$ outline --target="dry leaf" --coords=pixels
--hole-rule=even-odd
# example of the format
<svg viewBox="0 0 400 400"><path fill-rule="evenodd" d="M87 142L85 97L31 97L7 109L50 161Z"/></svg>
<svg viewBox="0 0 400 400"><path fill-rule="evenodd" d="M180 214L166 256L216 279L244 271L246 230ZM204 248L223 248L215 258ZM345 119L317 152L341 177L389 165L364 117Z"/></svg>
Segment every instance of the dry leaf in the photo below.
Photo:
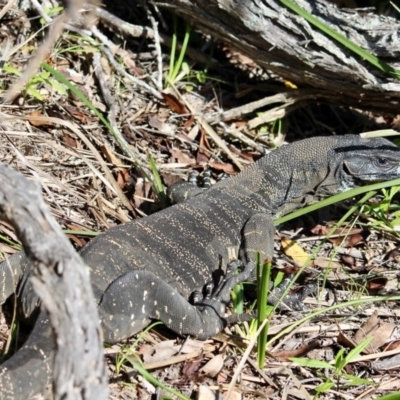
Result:
<svg viewBox="0 0 400 400"><path fill-rule="evenodd" d="M197 399L198 400L215 400L217 397L216 393L207 386L199 386L198 390Z"/></svg>
<svg viewBox="0 0 400 400"><path fill-rule="evenodd" d="M44 115L39 111L33 111L33 112L27 115L29 123L32 125L37 127L42 126L54 126L53 122L48 120L47 121L48 117ZM40 117L41 120L36 119L35 117Z"/></svg>
<svg viewBox="0 0 400 400"><path fill-rule="evenodd" d="M187 133L187 137L191 140L194 141L197 136L199 132L199 127L197 123L196 125L194 125L192 129Z"/></svg>
<svg viewBox="0 0 400 400"><path fill-rule="evenodd" d="M69 135L65 133L62 136L62 141L72 148L77 148L77 143L76 139Z"/></svg>
<svg viewBox="0 0 400 400"><path fill-rule="evenodd" d="M166 104L168 105L171 110L178 114L189 114L189 111L184 104L177 99L174 95L168 93L162 92L162 95Z"/></svg>
<svg viewBox="0 0 400 400"><path fill-rule="evenodd" d="M184 124L184 126L183 126L185 130L190 128L189 127L194 123L195 119L196 118L192 115Z"/></svg>
<svg viewBox="0 0 400 400"><path fill-rule="evenodd" d="M127 184L130 180L130 175L129 171L126 170L121 168L118 172L117 175L117 179L116 179L118 184L121 189L124 189Z"/></svg>
<svg viewBox="0 0 400 400"><path fill-rule="evenodd" d="M194 164L196 161L194 157L190 154L185 153L178 149L172 148L170 149L170 153L179 163L186 164Z"/></svg>
<svg viewBox="0 0 400 400"><path fill-rule="evenodd" d="M200 366L204 359L200 358L195 358L197 359L191 359L185 362L185 363L182 369L182 373L188 378L192 380L196 379L197 378L195 375L199 369Z"/></svg>
<svg viewBox="0 0 400 400"><path fill-rule="evenodd" d="M321 269L329 268L331 269L338 270L342 268L342 266L339 262L333 261L329 259L318 257L313 261L314 267Z"/></svg>
<svg viewBox="0 0 400 400"><path fill-rule="evenodd" d="M373 340L367 348L367 349L371 354L388 342L395 328L395 325L390 323L384 323L380 322L377 311L375 310L365 323L356 333L354 337L354 341L358 344L365 340L367 338L373 336Z"/></svg>
<svg viewBox="0 0 400 400"><path fill-rule="evenodd" d="M223 171L228 174L235 174L237 171L233 165L229 163L221 163L210 161L209 164L212 168L217 169L215 170Z"/></svg>
<svg viewBox="0 0 400 400"><path fill-rule="evenodd" d="M148 116L148 122L150 126L165 134L174 135L176 130L176 127L170 124L165 123L165 122L158 119L158 118Z"/></svg>
<svg viewBox="0 0 400 400"><path fill-rule="evenodd" d="M175 340L169 340L158 343L145 353L143 353L143 360L147 363L151 363L163 361L167 359L176 354L179 350L179 346L177 346Z"/></svg>
<svg viewBox="0 0 400 400"><path fill-rule="evenodd" d="M281 241L282 248L285 254L294 260L297 264L302 265L308 260L309 256L303 249L300 245L293 241L287 238L283 238Z"/></svg>
<svg viewBox="0 0 400 400"><path fill-rule="evenodd" d="M367 288L369 293L372 294L371 292L376 292L381 290L385 288L388 281L388 278L384 277L377 277L373 278L367 282L366 287Z"/></svg>
<svg viewBox="0 0 400 400"><path fill-rule="evenodd" d="M387 346L385 347L385 351L395 350L399 348L400 346L400 339L398 340L396 340L392 342Z"/></svg>
<svg viewBox="0 0 400 400"><path fill-rule="evenodd" d="M363 325L356 333L354 336L354 341L358 343L362 342L365 338L370 337L378 327L379 323L378 312L375 310L373 313Z"/></svg>
<svg viewBox="0 0 400 400"><path fill-rule="evenodd" d="M77 120L83 124L87 124L88 122L88 116L83 112L76 107L68 106L70 107L66 107L66 108L71 115Z"/></svg>
<svg viewBox="0 0 400 400"><path fill-rule="evenodd" d="M338 344L342 345L345 347L352 348L356 347L356 343L351 338L346 335L341 331L340 331L337 337L337 340Z"/></svg>
<svg viewBox="0 0 400 400"><path fill-rule="evenodd" d="M203 349L206 343L206 342L194 339L193 339L187 338L189 339L186 339L184 344L180 348L180 350L179 350L181 354L187 354L195 352Z"/></svg>
<svg viewBox="0 0 400 400"><path fill-rule="evenodd" d="M230 395L229 398L229 399L225 396L227 396L227 392L226 394L225 392L223 396L224 400L240 400L242 399L242 394L240 392L233 390Z"/></svg>
<svg viewBox="0 0 400 400"><path fill-rule="evenodd" d="M291 357L304 357L309 352L313 350L318 347L318 342L316 341L312 341L295 349L279 351L271 353L271 356L281 361L286 361Z"/></svg>
<svg viewBox="0 0 400 400"><path fill-rule="evenodd" d="M224 359L222 354L218 354L212 358L202 367L200 371L204 372L207 375L211 377L215 377L222 369L224 364Z"/></svg>

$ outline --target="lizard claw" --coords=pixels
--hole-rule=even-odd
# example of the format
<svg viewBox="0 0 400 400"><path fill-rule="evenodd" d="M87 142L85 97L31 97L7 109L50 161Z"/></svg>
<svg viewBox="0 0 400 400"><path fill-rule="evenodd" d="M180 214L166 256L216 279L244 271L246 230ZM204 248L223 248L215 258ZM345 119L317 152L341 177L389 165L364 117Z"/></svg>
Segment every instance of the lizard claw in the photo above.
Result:
<svg viewBox="0 0 400 400"><path fill-rule="evenodd" d="M212 282L208 282L205 286L205 295L202 302L203 304L206 299L209 302L213 302L217 301L226 305L230 302L230 293L233 288L238 284L247 280L251 279L252 273L254 271L255 265L253 262L249 262L246 264L239 260L234 260L227 265L227 272L220 283L216 287ZM239 269L240 273L236 273Z"/></svg>

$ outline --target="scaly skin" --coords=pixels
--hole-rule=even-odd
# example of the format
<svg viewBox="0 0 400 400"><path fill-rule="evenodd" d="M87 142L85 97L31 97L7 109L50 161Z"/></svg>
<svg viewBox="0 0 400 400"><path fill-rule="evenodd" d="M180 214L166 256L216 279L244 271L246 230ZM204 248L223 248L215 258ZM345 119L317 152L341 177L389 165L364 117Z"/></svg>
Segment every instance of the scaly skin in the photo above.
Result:
<svg viewBox="0 0 400 400"><path fill-rule="evenodd" d="M232 249L245 262L252 261L258 251L263 259L272 257L274 229L273 219L328 196L347 190L364 182L382 181L400 177L400 150L386 139L362 139L354 134L341 137L323 137L304 140L280 148L264 157L236 176L220 182L198 196L145 218L114 227L93 240L79 252L91 269L91 279L99 308L106 341L113 342L124 339L140 331L153 319L159 319L178 334L207 338L219 332L226 322L223 318L226 302L230 299L225 290L222 301L218 295L202 304L190 305L187 300L191 292L204 286L216 272L227 265ZM51 378L54 342L46 316L42 311L26 345L13 357L0 366L0 387L2 399L25 399L41 391ZM16 255L11 258L11 269L4 262L0 266L1 302L15 291L15 283L19 283L18 295L23 314L29 317L39 300L29 284L29 270L24 256ZM249 269L244 269L239 280L249 278ZM238 280L226 283L227 289Z"/></svg>

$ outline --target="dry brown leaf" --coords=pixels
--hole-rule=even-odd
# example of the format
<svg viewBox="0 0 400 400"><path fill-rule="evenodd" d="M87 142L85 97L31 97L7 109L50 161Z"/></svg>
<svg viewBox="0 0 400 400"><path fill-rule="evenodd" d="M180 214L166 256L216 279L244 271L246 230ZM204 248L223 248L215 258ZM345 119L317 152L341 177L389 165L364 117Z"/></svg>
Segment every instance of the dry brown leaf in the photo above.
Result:
<svg viewBox="0 0 400 400"><path fill-rule="evenodd" d="M396 329L396 325L392 323L381 323L377 330L376 330L374 334L374 338L370 345L371 348L376 349L380 348L390 341L390 339L392 336L394 329Z"/></svg>
<svg viewBox="0 0 400 400"><path fill-rule="evenodd" d="M83 247L86 243L87 242L83 240L74 235L70 234L67 234L68 239L74 242L78 247L79 248Z"/></svg>
<svg viewBox="0 0 400 400"><path fill-rule="evenodd" d="M88 122L88 118L87 114L86 114L76 107L68 106L66 108L71 115L77 120L83 124L87 124Z"/></svg>
<svg viewBox="0 0 400 400"><path fill-rule="evenodd" d="M207 386L200 385L198 389L197 400L214 400L217 398L216 395L215 391L212 390Z"/></svg>
<svg viewBox="0 0 400 400"><path fill-rule="evenodd" d="M76 139L69 135L65 133L63 133L62 137L62 141L72 148L78 148Z"/></svg>
<svg viewBox="0 0 400 400"><path fill-rule="evenodd" d="M303 249L300 245L293 241L287 238L283 238L281 241L281 245L283 250L285 254L294 260L297 264L302 265L308 260L309 256Z"/></svg>
<svg viewBox="0 0 400 400"><path fill-rule="evenodd" d="M385 347L385 351L389 351L398 349L400 346L400 339L398 340L396 340L390 343Z"/></svg>
<svg viewBox="0 0 400 400"><path fill-rule="evenodd" d="M163 133L171 135L174 135L176 128L176 127L172 125L160 120L157 118L149 116L148 118L148 122L151 127Z"/></svg>
<svg viewBox="0 0 400 400"><path fill-rule="evenodd" d="M388 281L389 280L385 277L377 277L373 278L367 282L366 287L367 288L369 292L374 292L379 291L385 288Z"/></svg>
<svg viewBox="0 0 400 400"><path fill-rule="evenodd" d="M200 130L198 124L195 124L192 129L187 133L187 137L191 140L194 141L197 136Z"/></svg>
<svg viewBox="0 0 400 400"><path fill-rule="evenodd" d="M377 310L376 309L373 313L363 325L356 333L354 336L354 340L357 344L358 343L362 342L365 338L370 337L378 327L379 325L379 319Z"/></svg>
<svg viewBox="0 0 400 400"><path fill-rule="evenodd" d="M356 347L357 344L349 337L341 331L340 331L337 338L337 342L345 347L352 348Z"/></svg>
<svg viewBox="0 0 400 400"><path fill-rule="evenodd" d="M162 361L168 359L179 351L179 347L175 344L175 340L168 340L158 343L154 346L148 351L143 354L143 361L146 363L153 363Z"/></svg>
<svg viewBox="0 0 400 400"><path fill-rule="evenodd" d="M356 228L351 229L343 228L339 228L334 231L334 235L339 235L341 236L331 238L328 240L332 243L337 246L348 247L353 247L363 241L367 231L362 229ZM317 224L310 231L315 235L321 236L325 236L329 234L332 228Z"/></svg>
<svg viewBox="0 0 400 400"><path fill-rule="evenodd" d="M180 346L179 352L182 354L187 354L195 352L201 350L205 347L206 342L194 339L186 339L184 344L182 345L184 346Z"/></svg>
<svg viewBox="0 0 400 400"><path fill-rule="evenodd" d="M180 150L175 148L171 148L170 150L170 154L180 163L185 164L194 164L196 161L194 157L190 154L185 153Z"/></svg>
<svg viewBox="0 0 400 400"><path fill-rule="evenodd" d="M117 52L116 54L120 56L121 58L122 64L123 64L125 68L127 68L130 73L135 76L141 76L145 74L145 71L137 65L137 63L132 58L132 54L131 52L126 50L121 47L118 47Z"/></svg>
<svg viewBox="0 0 400 400"><path fill-rule="evenodd" d="M325 236L328 234L329 230L327 227L319 224L316 224L312 229L311 227L310 232L314 234L315 235L321 236Z"/></svg>
<svg viewBox="0 0 400 400"><path fill-rule="evenodd" d="M344 263L348 266L350 267L354 267L356 265L356 261L354 257L347 255L343 255L341 258Z"/></svg>
<svg viewBox="0 0 400 400"><path fill-rule="evenodd" d="M229 399L225 396L227 396L227 393L224 393L223 395L223 399L226 400L241 400L242 398L242 394L240 392L233 390L232 390L230 394Z"/></svg>
<svg viewBox="0 0 400 400"><path fill-rule="evenodd" d="M211 377L215 377L222 370L224 363L224 358L222 354L217 354L217 355L210 359L200 370L202 372Z"/></svg>
<svg viewBox="0 0 400 400"><path fill-rule="evenodd" d="M329 259L318 257L313 261L314 267L321 269L329 268L332 269L337 270L342 268L342 266L339 262L333 261Z"/></svg>
<svg viewBox="0 0 400 400"><path fill-rule="evenodd" d="M135 187L135 194L133 197L134 204L136 208L141 208L139 207L143 204L145 197L146 199L146 183L143 178L138 178Z"/></svg>
<svg viewBox="0 0 400 400"><path fill-rule="evenodd" d="M375 387L375 390L384 391L388 391L388 393L396 391L400 389L400 378L395 377L388 375L387 377L383 376L381 378L379 383L377 387Z"/></svg>
<svg viewBox="0 0 400 400"><path fill-rule="evenodd" d="M195 118L192 114L189 119L185 122L183 126L185 130L190 128L189 127L194 123L195 119Z"/></svg>
<svg viewBox="0 0 400 400"><path fill-rule="evenodd" d="M396 247L396 248L387 253L386 257L384 258L389 259L393 259L395 262L400 263L400 247Z"/></svg>
<svg viewBox="0 0 400 400"><path fill-rule="evenodd" d="M173 95L168 93L162 92L161 94L163 97L165 102L169 107L171 110L178 114L189 114L189 111L183 103L178 100L178 98Z"/></svg>
<svg viewBox="0 0 400 400"><path fill-rule="evenodd" d="M222 384L228 381L228 375L223 371L221 371L216 378L216 380L218 384Z"/></svg>
<svg viewBox="0 0 400 400"><path fill-rule="evenodd" d="M237 172L235 168L232 164L228 163L221 163L210 161L209 164L212 168L217 169L215 170L223 171L228 174L234 174Z"/></svg>
<svg viewBox="0 0 400 400"><path fill-rule="evenodd" d="M108 162L112 163L114 165L118 166L123 165L122 161L119 158L114 152L108 145L104 143L100 148L101 151L104 155ZM118 171L117 175L116 180L118 184L121 189L124 189L126 185L129 181L130 180L130 176L129 171L125 168L121 167L117 167Z"/></svg>
<svg viewBox="0 0 400 400"><path fill-rule="evenodd" d="M352 235L348 236L346 241L344 245L344 247L353 247L362 242L364 239L363 235L360 233L356 233L354 234L350 234Z"/></svg>
<svg viewBox="0 0 400 400"><path fill-rule="evenodd" d="M309 352L313 350L319 346L317 345L319 345L317 341L312 341L295 349L287 350L285 350L271 353L271 356L281 361L286 361L291 357L301 357L305 356Z"/></svg>
<svg viewBox="0 0 400 400"><path fill-rule="evenodd" d="M203 360L202 358L197 358L195 359L191 359L185 362L185 363L182 369L182 373L188 378L194 381L197 377L197 371L198 371Z"/></svg>
<svg viewBox="0 0 400 400"><path fill-rule="evenodd" d="M127 184L130 180L130 176L129 171L126 170L121 168L118 172L117 175L116 180L118 184L121 189L124 189Z"/></svg>
<svg viewBox="0 0 400 400"><path fill-rule="evenodd" d="M38 127L43 126L54 126L53 122L45 120L47 119L47 116L42 114L40 111L33 111L33 112L27 115L28 121L29 121L31 125ZM41 119L42 120L38 120L34 117L40 117Z"/></svg>
<svg viewBox="0 0 400 400"><path fill-rule="evenodd" d="M356 333L354 337L355 344L359 344L367 338L373 336L373 340L367 348L368 352L372 353L374 352L388 342L395 328L395 325L390 323L382 323L379 319L377 310L375 310L365 323Z"/></svg>

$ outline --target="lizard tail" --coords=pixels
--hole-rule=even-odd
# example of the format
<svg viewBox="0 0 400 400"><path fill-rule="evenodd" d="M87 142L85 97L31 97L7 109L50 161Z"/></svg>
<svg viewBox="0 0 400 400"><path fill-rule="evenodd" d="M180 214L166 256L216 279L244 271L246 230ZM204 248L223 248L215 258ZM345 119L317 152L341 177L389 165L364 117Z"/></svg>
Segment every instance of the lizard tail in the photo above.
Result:
<svg viewBox="0 0 400 400"><path fill-rule="evenodd" d="M55 343L50 324L47 317L46 313L41 312L31 334L26 342L14 356L0 365L0 398L3 400L25 400L38 393L43 392L46 385L50 382L53 365Z"/></svg>
<svg viewBox="0 0 400 400"><path fill-rule="evenodd" d="M11 256L6 260L0 263L0 304L4 303L8 297L15 293L16 288L22 276L25 271L27 264L27 258L24 253L25 252L21 251L16 253Z"/></svg>

